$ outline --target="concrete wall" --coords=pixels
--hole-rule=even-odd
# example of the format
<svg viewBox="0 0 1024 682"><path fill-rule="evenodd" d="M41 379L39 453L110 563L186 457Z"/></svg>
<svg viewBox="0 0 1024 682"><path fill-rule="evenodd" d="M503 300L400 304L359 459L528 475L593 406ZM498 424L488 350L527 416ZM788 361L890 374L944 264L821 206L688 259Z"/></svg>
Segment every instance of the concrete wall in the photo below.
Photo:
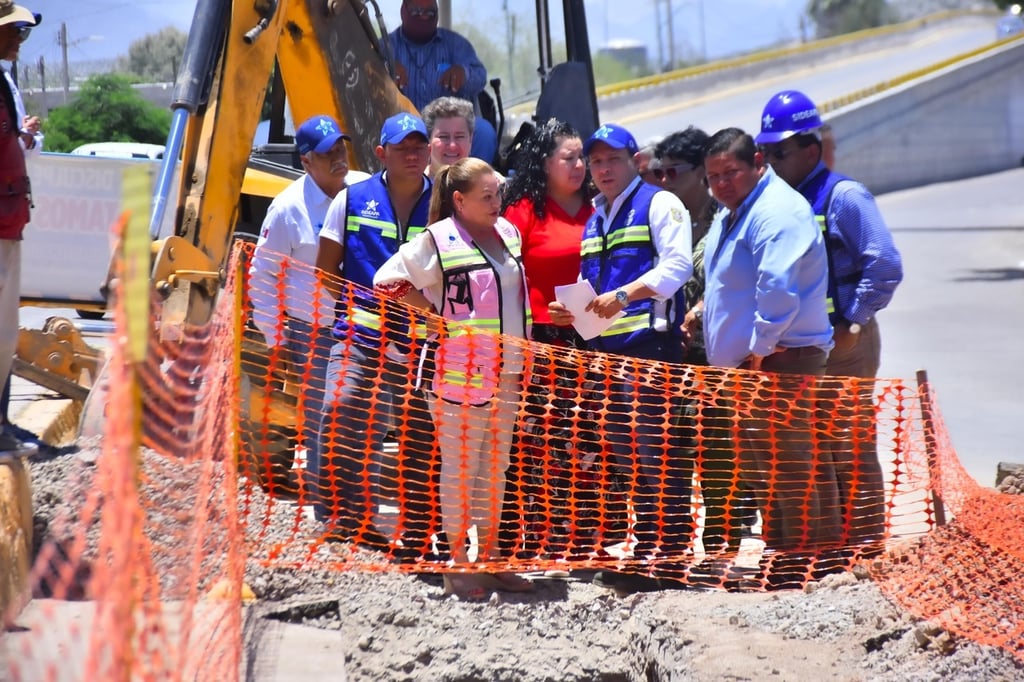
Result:
<svg viewBox="0 0 1024 682"><path fill-rule="evenodd" d="M838 144L837 169L863 181L875 194L1006 170L1021 165L1024 154L1024 41L1017 41L998 50L936 72L921 79L865 99L830 113L826 118L834 127Z"/></svg>

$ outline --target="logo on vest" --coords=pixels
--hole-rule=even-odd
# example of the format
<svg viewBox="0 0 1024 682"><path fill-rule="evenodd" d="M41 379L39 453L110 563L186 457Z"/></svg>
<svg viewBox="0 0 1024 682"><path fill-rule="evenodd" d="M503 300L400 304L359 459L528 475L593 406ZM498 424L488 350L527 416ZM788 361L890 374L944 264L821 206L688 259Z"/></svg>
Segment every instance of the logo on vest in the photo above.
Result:
<svg viewBox="0 0 1024 682"><path fill-rule="evenodd" d="M366 203L361 213L362 217L379 218L380 214L378 210L379 202L373 199L369 199Z"/></svg>
<svg viewBox="0 0 1024 682"><path fill-rule="evenodd" d="M468 272L461 272L459 273L454 273L448 280L445 293L446 305L452 315L467 314L474 310L474 304L471 293L470 284L470 276Z"/></svg>
<svg viewBox="0 0 1024 682"><path fill-rule="evenodd" d="M625 221L625 225L629 226L634 224L636 213L635 209L630 209L629 213L628 213Z"/></svg>

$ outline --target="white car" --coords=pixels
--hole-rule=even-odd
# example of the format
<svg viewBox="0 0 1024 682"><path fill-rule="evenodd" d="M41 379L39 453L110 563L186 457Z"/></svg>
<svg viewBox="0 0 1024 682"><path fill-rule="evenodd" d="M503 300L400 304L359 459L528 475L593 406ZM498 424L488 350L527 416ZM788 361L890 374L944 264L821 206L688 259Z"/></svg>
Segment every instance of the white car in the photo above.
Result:
<svg viewBox="0 0 1024 682"><path fill-rule="evenodd" d="M163 158L165 149L164 145L131 142L103 142L81 145L70 152L75 155L114 158L143 159L151 159L158 160Z"/></svg>

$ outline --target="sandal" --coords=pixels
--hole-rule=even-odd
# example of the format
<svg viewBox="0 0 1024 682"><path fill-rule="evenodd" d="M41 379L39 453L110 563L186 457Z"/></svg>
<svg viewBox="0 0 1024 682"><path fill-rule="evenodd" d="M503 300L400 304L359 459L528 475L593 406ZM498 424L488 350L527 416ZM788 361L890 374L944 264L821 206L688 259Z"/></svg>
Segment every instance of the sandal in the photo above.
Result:
<svg viewBox="0 0 1024 682"><path fill-rule="evenodd" d="M526 593L535 591L536 587L532 581L513 572L499 572L495 573L485 574L493 583L496 589L508 592L519 593Z"/></svg>
<svg viewBox="0 0 1024 682"><path fill-rule="evenodd" d="M460 601L473 602L481 602L487 600L490 595L490 591L486 589L482 581L477 578L481 577L474 574L444 574L443 579L444 590L443 594L447 596L452 595L458 597Z"/></svg>

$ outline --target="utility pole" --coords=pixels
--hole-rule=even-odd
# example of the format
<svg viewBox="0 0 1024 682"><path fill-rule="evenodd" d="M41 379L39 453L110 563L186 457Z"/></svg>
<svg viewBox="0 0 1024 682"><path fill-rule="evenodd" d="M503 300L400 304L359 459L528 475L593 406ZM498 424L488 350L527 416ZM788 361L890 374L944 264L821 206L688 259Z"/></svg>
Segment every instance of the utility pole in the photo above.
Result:
<svg viewBox="0 0 1024 682"><path fill-rule="evenodd" d="M48 100L46 90L45 68L45 64L43 56L40 56L38 62L38 70L40 81L40 88L43 117L48 116L49 111Z"/></svg>
<svg viewBox="0 0 1024 682"><path fill-rule="evenodd" d="M67 104L69 99L70 81L68 59L68 51L67 28L66 23L62 21L58 37L58 42L61 48L62 54L62 82L64 93L64 104Z"/></svg>
<svg viewBox="0 0 1024 682"><path fill-rule="evenodd" d="M509 88L511 92L516 92L515 61L514 57L515 47L516 18L514 13L510 13L508 0L504 0L503 4L506 26L506 49L509 68Z"/></svg>
<svg viewBox="0 0 1024 682"><path fill-rule="evenodd" d="M704 6L704 0L698 0L699 22L701 37L701 58L702 62L706 62L708 57L707 53L706 30Z"/></svg>
<svg viewBox="0 0 1024 682"><path fill-rule="evenodd" d="M662 73L664 70L664 44L661 27L663 23L661 19L661 0L654 0L655 14L655 24L657 32L657 66L655 70L656 73Z"/></svg>
<svg viewBox="0 0 1024 682"><path fill-rule="evenodd" d="M669 70L676 69L675 43L674 24L674 12L672 6L672 0L665 0L667 12L667 30L668 58Z"/></svg>

